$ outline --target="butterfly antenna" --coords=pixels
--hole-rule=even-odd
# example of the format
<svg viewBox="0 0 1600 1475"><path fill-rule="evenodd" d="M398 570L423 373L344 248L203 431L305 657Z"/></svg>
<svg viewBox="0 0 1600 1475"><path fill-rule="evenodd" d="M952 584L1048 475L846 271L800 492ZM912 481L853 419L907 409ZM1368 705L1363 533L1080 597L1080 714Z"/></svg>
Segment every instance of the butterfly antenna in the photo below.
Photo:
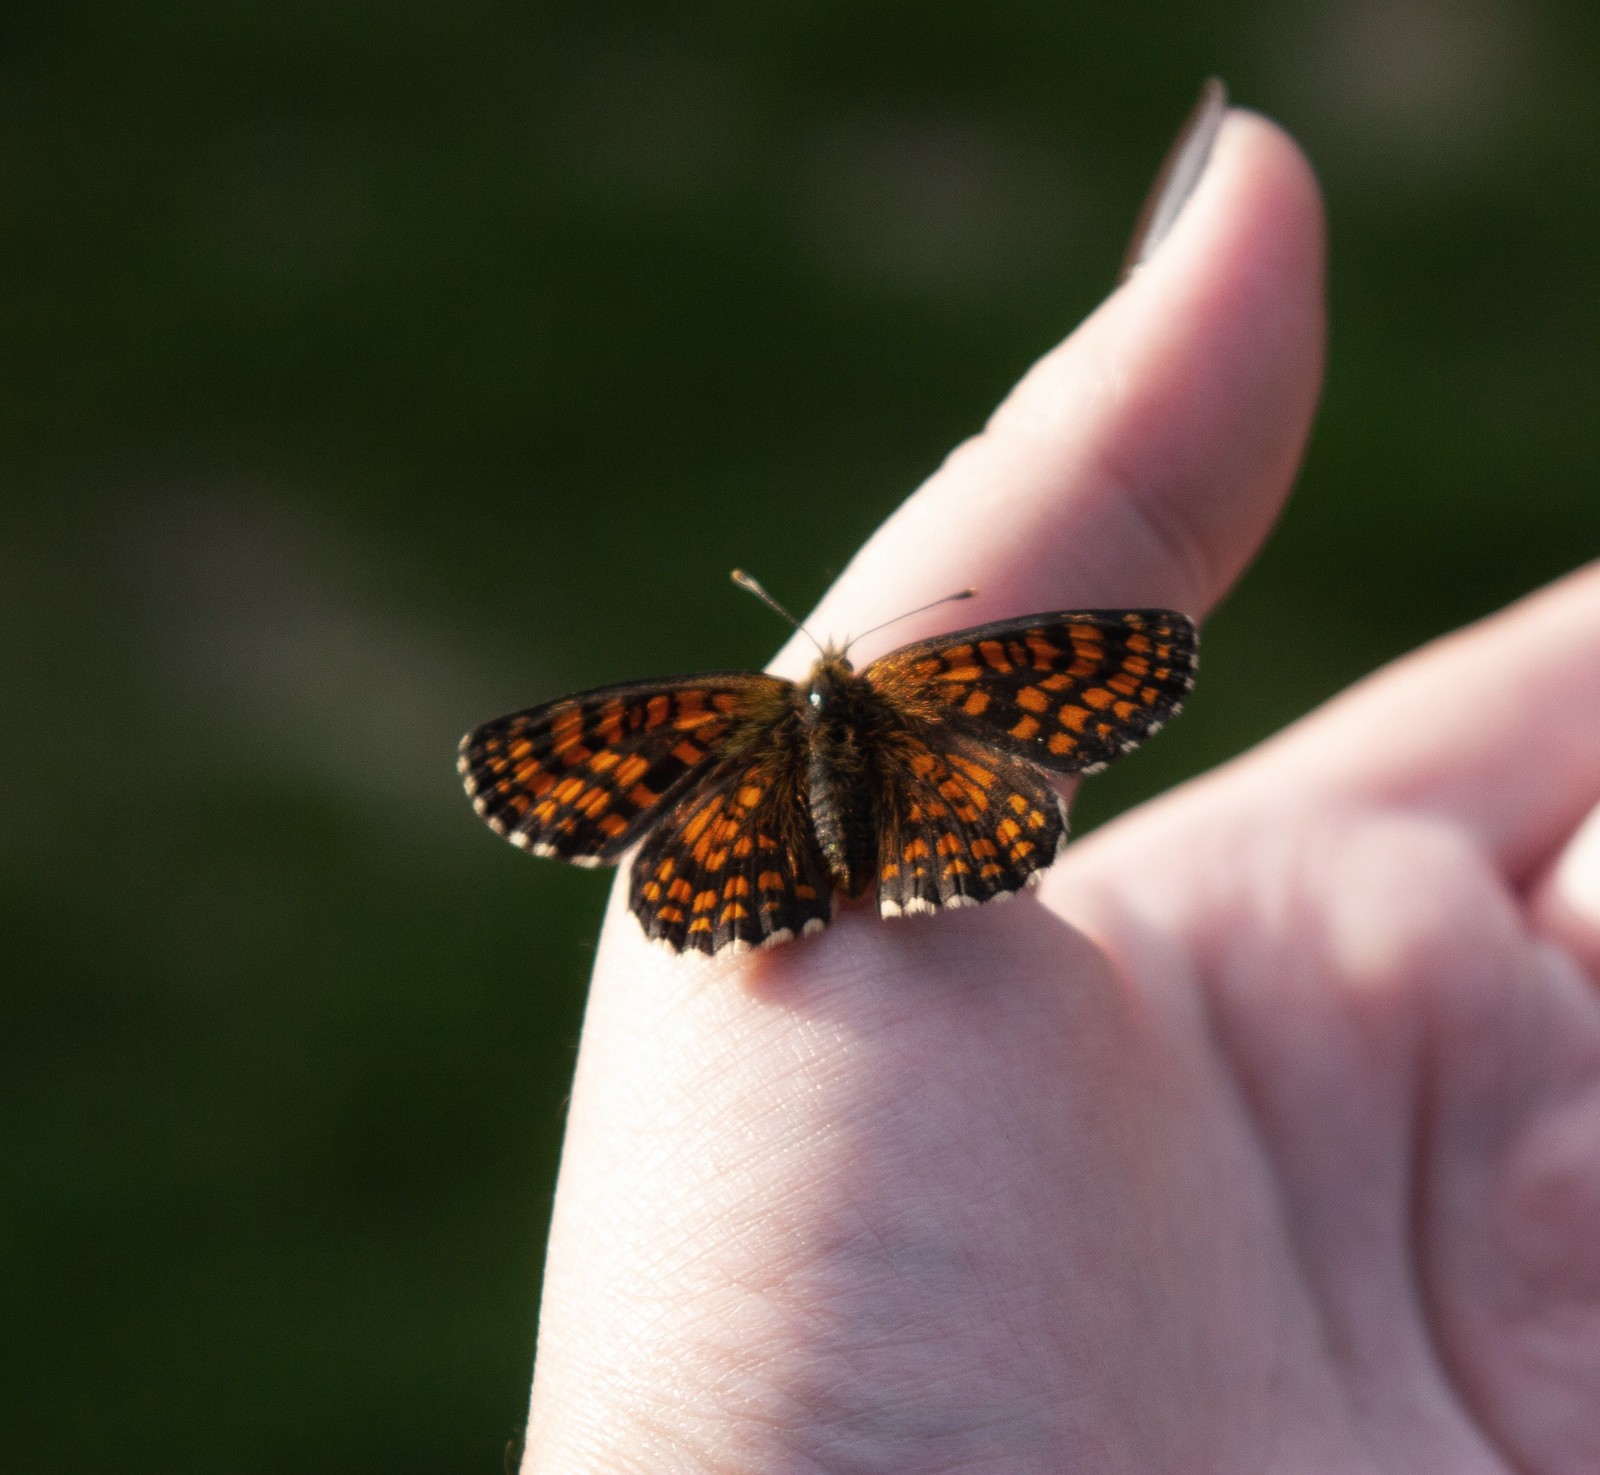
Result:
<svg viewBox="0 0 1600 1475"><path fill-rule="evenodd" d="M737 585L760 599L808 639L822 652L822 646L805 626L782 605L751 575L740 569L733 569L731 573L731 580Z"/></svg>
<svg viewBox="0 0 1600 1475"><path fill-rule="evenodd" d="M847 642L846 649L864 637L895 623L925 611L948 603L961 601L975 596L979 590L975 588L968 588L940 598L922 606L905 612L855 635Z"/></svg>

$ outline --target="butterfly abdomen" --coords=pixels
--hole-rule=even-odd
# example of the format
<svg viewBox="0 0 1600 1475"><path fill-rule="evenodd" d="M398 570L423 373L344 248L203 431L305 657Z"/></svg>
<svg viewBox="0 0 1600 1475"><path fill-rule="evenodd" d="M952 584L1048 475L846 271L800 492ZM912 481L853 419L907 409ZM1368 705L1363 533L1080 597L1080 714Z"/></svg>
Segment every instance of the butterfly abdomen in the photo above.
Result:
<svg viewBox="0 0 1600 1475"><path fill-rule="evenodd" d="M846 660L831 654L816 664L806 688L802 712L806 750L807 805L816 839L838 892L848 899L860 896L873 884L877 866L879 781L875 761L880 751L879 730L888 717L871 685L855 674Z"/></svg>

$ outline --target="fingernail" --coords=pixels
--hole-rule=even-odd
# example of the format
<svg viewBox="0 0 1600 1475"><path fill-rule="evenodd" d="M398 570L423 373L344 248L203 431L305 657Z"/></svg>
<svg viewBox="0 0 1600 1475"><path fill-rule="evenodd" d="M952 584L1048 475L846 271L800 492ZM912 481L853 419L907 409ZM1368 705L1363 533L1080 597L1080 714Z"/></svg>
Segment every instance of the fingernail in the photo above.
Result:
<svg viewBox="0 0 1600 1475"><path fill-rule="evenodd" d="M1592 925L1600 927L1600 807L1596 807L1569 843L1556 870L1555 887L1560 899Z"/></svg>
<svg viewBox="0 0 1600 1475"><path fill-rule="evenodd" d="M1203 84L1199 98L1167 154L1141 210L1117 281L1126 281L1148 259L1170 231L1205 170L1229 103L1226 88L1219 78L1211 77Z"/></svg>

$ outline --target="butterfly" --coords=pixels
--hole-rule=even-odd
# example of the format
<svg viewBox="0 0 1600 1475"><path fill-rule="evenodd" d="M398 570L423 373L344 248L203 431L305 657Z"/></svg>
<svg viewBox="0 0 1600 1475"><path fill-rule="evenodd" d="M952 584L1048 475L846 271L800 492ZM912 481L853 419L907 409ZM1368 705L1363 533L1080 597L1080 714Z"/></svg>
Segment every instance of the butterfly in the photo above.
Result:
<svg viewBox="0 0 1600 1475"><path fill-rule="evenodd" d="M614 863L641 840L630 874L630 907L648 937L673 951L730 952L776 944L823 929L837 901L875 893L879 914L890 917L999 900L1037 882L1066 844L1067 812L1047 775L1092 774L1160 729L1193 686L1197 643L1193 621L1172 610L1057 611L995 622L907 645L855 671L843 646L825 645L804 683L743 670L602 687L493 719L463 737L458 766L475 809L492 830L527 851L587 867ZM756 581L736 570L733 578L803 629Z"/></svg>

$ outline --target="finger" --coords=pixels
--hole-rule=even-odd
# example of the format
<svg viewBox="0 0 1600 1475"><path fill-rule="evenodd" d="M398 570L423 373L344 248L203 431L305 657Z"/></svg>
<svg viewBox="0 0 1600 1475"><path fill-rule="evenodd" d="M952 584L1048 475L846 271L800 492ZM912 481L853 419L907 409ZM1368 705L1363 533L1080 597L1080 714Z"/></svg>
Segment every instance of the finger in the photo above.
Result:
<svg viewBox="0 0 1600 1475"><path fill-rule="evenodd" d="M710 968L675 962L646 944L617 888L595 968L549 1257L534 1429L592 1389L671 1387L677 1408L709 1408L724 1429L760 1348L758 1380L792 1400L842 1364L817 1347L840 1346L850 1355L875 1329L927 1326L929 1306L950 1324L978 1324L968 1286L1040 1285L1041 1304L1068 1309L1071 1326L1018 1338L1032 1380L1053 1391L1071 1382L1052 1359L1115 1340L1087 1326L1074 1273L1112 1220L1081 1192L1096 1179L1129 1228L1182 1217L1170 1204L1129 1206L1124 1160L1200 1114L1158 1098L1178 1074L1141 1034L1148 1023L1084 940L1041 907L1019 907L998 933L982 911L894 931L861 908L843 913L821 938ZM1319 382L1322 224L1309 169L1270 125L1238 116L1223 127L1210 169L1151 259L1066 343L1036 366L985 430L909 500L841 577L813 628L839 636L973 582L985 586L975 619L1077 605L1173 603L1201 613L1246 561L1279 507L1302 442ZM986 1342L958 1345L939 1320L924 1334L962 1364L943 1384L966 1387L968 1365L993 1370ZM940 610L874 637L878 650L939 628ZM1148 1130L1102 1109L1119 1088L1145 1112ZM1134 1176L1161 1187L1180 1181L1193 1156ZM797 642L780 668L802 675L813 654ZM1141 1304L1132 1286L1099 1298L1107 1307ZM803 1320L768 1315L789 1292ZM1099 1147L1096 1122L1117 1121L1117 1141ZM1245 1271L1202 1277L1233 1292ZM1252 1236L1225 1232L1205 1242L1244 1246Z"/></svg>
<svg viewBox="0 0 1600 1475"><path fill-rule="evenodd" d="M1541 933L1567 950L1584 966L1591 979L1600 980L1600 803L1595 804L1533 894L1530 910Z"/></svg>
<svg viewBox="0 0 1600 1475"><path fill-rule="evenodd" d="M963 586L978 585L980 597L962 610L962 624L1063 607L1162 605L1199 615L1215 603L1249 560L1280 509L1305 442L1320 385L1323 338L1323 219L1314 178L1302 155L1282 131L1254 115L1231 113L1223 125L1208 166L1179 218L1152 257L1081 326L1027 374L980 434L959 448L860 551L809 623L818 636L844 637ZM853 653L861 659L950 624L950 611L938 611L869 638ZM796 675L809 664L810 646L798 641L785 650L779 669Z"/></svg>
<svg viewBox="0 0 1600 1475"><path fill-rule="evenodd" d="M1265 792L1314 794L1435 814L1468 827L1514 884L1523 884L1546 866L1600 796L1600 571L1599 562L1475 625L1430 645L1367 680L1215 780L1260 784Z"/></svg>

